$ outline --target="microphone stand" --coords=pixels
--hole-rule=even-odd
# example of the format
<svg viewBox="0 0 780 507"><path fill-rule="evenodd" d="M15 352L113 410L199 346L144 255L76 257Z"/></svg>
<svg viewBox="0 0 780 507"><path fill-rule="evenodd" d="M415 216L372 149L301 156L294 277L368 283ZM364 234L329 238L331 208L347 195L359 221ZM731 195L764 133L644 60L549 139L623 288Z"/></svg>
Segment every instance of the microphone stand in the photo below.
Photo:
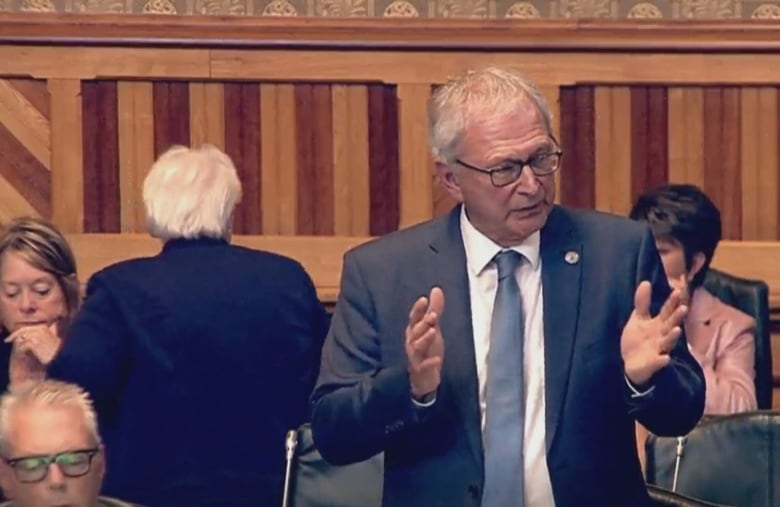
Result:
<svg viewBox="0 0 780 507"><path fill-rule="evenodd" d="M290 430L287 434L285 442L286 458L286 465L283 494L282 507L289 507L289 496L291 484L292 467L298 440L298 435L297 430Z"/></svg>

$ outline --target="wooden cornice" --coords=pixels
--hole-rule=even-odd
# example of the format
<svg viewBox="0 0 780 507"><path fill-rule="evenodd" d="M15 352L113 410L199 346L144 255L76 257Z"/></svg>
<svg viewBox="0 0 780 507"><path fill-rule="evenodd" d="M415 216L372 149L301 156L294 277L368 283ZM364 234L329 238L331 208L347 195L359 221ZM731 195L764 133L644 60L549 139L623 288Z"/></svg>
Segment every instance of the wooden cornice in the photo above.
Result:
<svg viewBox="0 0 780 507"><path fill-rule="evenodd" d="M0 13L0 44L14 44L84 46L204 47L263 48L414 50L423 49L470 51L574 51L623 52L627 51L678 52L765 52L780 51L780 22L749 21L537 20L476 20L430 19L229 17L205 16L123 15L41 13Z"/></svg>

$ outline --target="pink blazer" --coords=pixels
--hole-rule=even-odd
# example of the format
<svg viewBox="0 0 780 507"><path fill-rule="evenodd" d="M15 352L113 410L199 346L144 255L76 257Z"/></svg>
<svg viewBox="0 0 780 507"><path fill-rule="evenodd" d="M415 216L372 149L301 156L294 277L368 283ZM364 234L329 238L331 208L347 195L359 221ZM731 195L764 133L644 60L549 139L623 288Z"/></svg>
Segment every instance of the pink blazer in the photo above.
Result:
<svg viewBox="0 0 780 507"><path fill-rule="evenodd" d="M690 308L684 324L689 348L702 367L706 383L705 414L722 414L748 411L757 409L754 379L755 375L755 322L753 318L737 309L722 302L704 289L700 287L693 292Z"/></svg>

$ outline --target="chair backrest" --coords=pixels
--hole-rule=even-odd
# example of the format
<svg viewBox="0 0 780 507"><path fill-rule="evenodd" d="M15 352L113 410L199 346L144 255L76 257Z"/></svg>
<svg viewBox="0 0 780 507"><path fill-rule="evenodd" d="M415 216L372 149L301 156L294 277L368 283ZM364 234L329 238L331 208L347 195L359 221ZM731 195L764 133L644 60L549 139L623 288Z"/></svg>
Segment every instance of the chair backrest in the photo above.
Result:
<svg viewBox="0 0 780 507"><path fill-rule="evenodd" d="M669 491L652 485L648 485L648 492L654 506L659 507L728 507L722 504L716 504L697 499Z"/></svg>
<svg viewBox="0 0 780 507"><path fill-rule="evenodd" d="M756 322L755 345L755 383L757 400L759 409L772 409L772 392L773 388L771 339L769 325L768 285L762 281L744 279L710 268L703 283L703 287L723 302L738 309L754 318Z"/></svg>
<svg viewBox="0 0 780 507"><path fill-rule="evenodd" d="M383 455L379 454L365 461L345 466L332 465L325 461L315 447L309 424L304 424L298 430L298 440L289 493L290 507L381 507L383 483Z"/></svg>
<svg viewBox="0 0 780 507"><path fill-rule="evenodd" d="M707 501L740 507L780 507L780 419L780 412L757 411L753 412L705 417L682 441L680 457L678 462L678 438L649 435L646 444L646 479L649 484ZM672 488L677 469L677 488Z"/></svg>

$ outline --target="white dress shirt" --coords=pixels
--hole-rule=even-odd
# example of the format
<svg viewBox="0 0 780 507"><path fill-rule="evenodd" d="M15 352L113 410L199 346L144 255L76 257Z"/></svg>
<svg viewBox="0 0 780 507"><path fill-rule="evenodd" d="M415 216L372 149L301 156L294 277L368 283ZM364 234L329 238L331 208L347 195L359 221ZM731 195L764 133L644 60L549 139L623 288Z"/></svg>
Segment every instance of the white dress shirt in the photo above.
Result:
<svg viewBox="0 0 780 507"><path fill-rule="evenodd" d="M516 273L524 310L524 347L525 417L524 440L525 507L554 507L554 500L546 458L545 427L545 374L542 273L540 253L540 233L536 232L521 243L510 248L521 254L524 258ZM491 261L503 248L478 231L470 222L462 208L460 222L466 257L469 283L474 343L479 387L479 398L482 426L484 430L486 407L487 358L490 339L491 317L498 284L496 263Z"/></svg>

